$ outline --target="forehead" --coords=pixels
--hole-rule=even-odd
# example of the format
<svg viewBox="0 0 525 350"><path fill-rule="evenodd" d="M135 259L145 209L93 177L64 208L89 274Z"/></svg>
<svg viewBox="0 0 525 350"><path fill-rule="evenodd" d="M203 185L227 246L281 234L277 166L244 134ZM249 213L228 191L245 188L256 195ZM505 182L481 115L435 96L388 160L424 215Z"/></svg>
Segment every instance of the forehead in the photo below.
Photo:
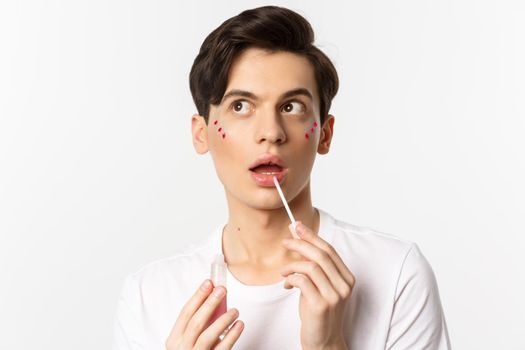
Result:
<svg viewBox="0 0 525 350"><path fill-rule="evenodd" d="M317 101L317 89L313 67L306 57L296 54L282 51L272 52L257 48L249 48L241 53L234 60L230 69L226 92L232 89L240 89L250 91L264 99L273 97L287 91L298 88L306 88L314 96L314 100Z"/></svg>

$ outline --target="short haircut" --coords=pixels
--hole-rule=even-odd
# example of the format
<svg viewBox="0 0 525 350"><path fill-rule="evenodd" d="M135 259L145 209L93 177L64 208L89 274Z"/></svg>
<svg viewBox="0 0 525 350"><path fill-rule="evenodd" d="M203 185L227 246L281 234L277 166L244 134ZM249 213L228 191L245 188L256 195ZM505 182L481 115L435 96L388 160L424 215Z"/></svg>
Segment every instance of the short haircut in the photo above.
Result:
<svg viewBox="0 0 525 350"><path fill-rule="evenodd" d="M233 61L240 53L249 48L258 48L273 52L283 51L298 54L307 58L313 67L320 101L320 121L322 125L330 109L331 103L338 90L339 81L336 69L330 60L323 52L313 45L314 39L314 33L310 24L304 17L293 11L283 7L273 6L264 6L244 11L225 21L208 35L202 44L199 53L193 63L189 77L190 88L193 99L199 113L208 124L210 104L216 105L220 104L226 90L230 68Z"/></svg>

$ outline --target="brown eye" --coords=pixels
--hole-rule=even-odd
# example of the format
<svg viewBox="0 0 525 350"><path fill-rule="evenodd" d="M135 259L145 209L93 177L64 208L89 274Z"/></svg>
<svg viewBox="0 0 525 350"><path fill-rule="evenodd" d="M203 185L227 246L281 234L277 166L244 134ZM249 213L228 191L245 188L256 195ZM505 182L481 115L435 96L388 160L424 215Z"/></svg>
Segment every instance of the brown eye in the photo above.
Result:
<svg viewBox="0 0 525 350"><path fill-rule="evenodd" d="M248 101L240 100L239 101L235 101L232 103L231 108L234 112L243 114L248 112L250 108L249 102Z"/></svg>
<svg viewBox="0 0 525 350"><path fill-rule="evenodd" d="M304 113L306 108L305 108L303 104L299 102L294 101L288 103L283 106L282 111L286 113L297 114L299 114Z"/></svg>

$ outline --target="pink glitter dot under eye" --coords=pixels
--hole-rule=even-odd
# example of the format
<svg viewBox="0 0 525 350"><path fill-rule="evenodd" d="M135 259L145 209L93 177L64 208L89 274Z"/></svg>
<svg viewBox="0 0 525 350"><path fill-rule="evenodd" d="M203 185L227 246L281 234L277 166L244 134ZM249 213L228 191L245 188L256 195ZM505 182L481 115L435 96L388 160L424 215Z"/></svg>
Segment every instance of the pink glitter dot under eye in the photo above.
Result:
<svg viewBox="0 0 525 350"><path fill-rule="evenodd" d="M313 134L315 129L318 125L318 123L314 121L313 126L314 127L309 127L311 128L305 130L305 138L308 139L309 139L309 135L308 131L309 132Z"/></svg>
<svg viewBox="0 0 525 350"><path fill-rule="evenodd" d="M217 131L220 135L221 133L222 139L224 139L226 135L223 129L219 124L218 126L218 120L214 120L213 124L217 126L218 127Z"/></svg>

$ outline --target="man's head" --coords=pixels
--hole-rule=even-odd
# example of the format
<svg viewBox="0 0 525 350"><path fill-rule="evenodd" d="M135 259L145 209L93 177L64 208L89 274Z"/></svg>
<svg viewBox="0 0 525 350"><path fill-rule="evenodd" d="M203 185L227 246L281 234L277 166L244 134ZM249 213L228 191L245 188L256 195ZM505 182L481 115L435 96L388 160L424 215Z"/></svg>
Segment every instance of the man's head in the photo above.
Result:
<svg viewBox="0 0 525 350"><path fill-rule="evenodd" d="M327 113L338 88L338 80L336 70L328 58L313 45L314 34L309 23L297 13L280 7L268 6L246 11L226 21L206 38L190 72L190 88L199 113L192 117L192 129L194 146L199 153L211 152L217 173L228 194L247 205L262 209L274 209L282 206L274 188L265 186L264 174L276 170L286 197L291 201L307 188L316 153L324 154L328 152L333 132L334 117ZM274 155L282 159L281 167L251 169L260 155Z"/></svg>
<svg viewBox="0 0 525 350"><path fill-rule="evenodd" d="M338 76L335 68L329 58L313 44L314 40L314 33L311 26L307 20L297 13L283 7L271 6L265 6L245 11L227 20L208 35L201 46L199 54L195 59L190 74L190 88L194 102L200 115L204 117L207 123L209 118L210 104L219 104L225 92L228 81L228 74L233 61L241 52L250 47L264 48L270 52L285 51L295 53L304 57L310 62L314 70L319 99L319 114L321 123L323 123L338 89Z"/></svg>

